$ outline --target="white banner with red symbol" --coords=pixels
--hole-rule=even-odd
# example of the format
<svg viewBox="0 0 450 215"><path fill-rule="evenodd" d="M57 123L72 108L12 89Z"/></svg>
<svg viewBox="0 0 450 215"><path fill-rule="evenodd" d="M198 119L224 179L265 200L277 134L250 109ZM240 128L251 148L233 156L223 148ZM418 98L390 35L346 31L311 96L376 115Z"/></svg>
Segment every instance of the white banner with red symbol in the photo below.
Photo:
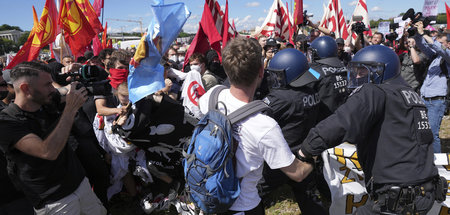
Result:
<svg viewBox="0 0 450 215"><path fill-rule="evenodd" d="M185 112L198 119L199 119L201 115L200 112L198 105L199 98L205 93L204 87L202 83L201 75L198 71L192 70L187 74L187 75L182 87L182 92L181 97L183 100L183 105L185 108Z"/></svg>
<svg viewBox="0 0 450 215"><path fill-rule="evenodd" d="M344 143L334 148L328 149L321 154L324 161L324 167L323 171L325 179L329 186L331 192L332 202L329 211L331 215L353 214L357 207L364 205L367 201L369 197L365 188L364 176L357 158L356 147L350 144ZM438 169L440 175L450 180L450 166L449 162L450 158L450 154L441 153L435 154L435 158L434 162ZM449 193L447 193L447 199L441 204L435 203L433 207L428 214L450 214L448 207L450 203Z"/></svg>

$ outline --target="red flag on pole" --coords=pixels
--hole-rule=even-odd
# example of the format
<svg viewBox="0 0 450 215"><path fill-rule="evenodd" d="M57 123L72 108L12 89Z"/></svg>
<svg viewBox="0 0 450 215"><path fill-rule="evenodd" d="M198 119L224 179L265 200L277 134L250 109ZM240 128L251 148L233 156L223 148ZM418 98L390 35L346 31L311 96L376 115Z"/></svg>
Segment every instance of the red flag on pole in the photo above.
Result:
<svg viewBox="0 0 450 215"><path fill-rule="evenodd" d="M104 0L94 0L94 2L93 7L97 15L97 17L100 17L101 11L101 10L104 6Z"/></svg>
<svg viewBox="0 0 450 215"><path fill-rule="evenodd" d="M93 39L93 50L94 56L98 56L100 52L102 49L102 45L98 37L99 36L95 36Z"/></svg>
<svg viewBox="0 0 450 215"><path fill-rule="evenodd" d="M205 2L204 9L198 32L195 37L186 53L186 55L184 63L183 68L189 63L189 57L194 53L198 52L203 54L211 48L215 50L219 57L221 62L221 50L220 43L222 40L222 38L216 27L210 8L208 6L207 2Z"/></svg>
<svg viewBox="0 0 450 215"><path fill-rule="evenodd" d="M294 26L296 26L303 23L303 0L295 0L294 3L294 11L293 16L294 22Z"/></svg>
<svg viewBox="0 0 450 215"><path fill-rule="evenodd" d="M447 21L447 29L450 29L450 24L449 26L450 22L450 9L447 4L446 2L445 5L446 9Z"/></svg>
<svg viewBox="0 0 450 215"><path fill-rule="evenodd" d="M229 29L228 14L228 0L226 0L226 5L224 18L223 32L222 36L223 38L222 43L222 47L224 48L229 40L230 40L229 34L230 33L226 30Z"/></svg>
<svg viewBox="0 0 450 215"><path fill-rule="evenodd" d="M89 23L97 34L103 31L102 25L97 16L96 12L90 3L89 0L76 0L76 2L78 6L83 13Z"/></svg>
<svg viewBox="0 0 450 215"><path fill-rule="evenodd" d="M83 55L82 51L84 50L87 45L89 45L92 39L96 34L78 6L74 0L62 0L60 7L59 21L60 27L64 30L64 34L65 40L71 49L73 54L77 56Z"/></svg>
<svg viewBox="0 0 450 215"><path fill-rule="evenodd" d="M295 24L293 27L293 24L292 24L290 19L288 15L288 21L289 35L289 43L294 44L295 44L293 40L293 36L295 31ZM289 14L289 11L288 4L286 1L286 9L288 14Z"/></svg>
<svg viewBox="0 0 450 215"><path fill-rule="evenodd" d="M106 21L102 37L102 48L105 49L107 48L107 23Z"/></svg>
<svg viewBox="0 0 450 215"><path fill-rule="evenodd" d="M37 58L39 54L40 49L46 46L55 40L57 27L56 22L57 13L56 6L53 0L47 0L44 7L41 17L36 27L35 25L30 33L31 34L28 39L12 60L7 66L6 69L11 69L18 64L25 61L31 61Z"/></svg>

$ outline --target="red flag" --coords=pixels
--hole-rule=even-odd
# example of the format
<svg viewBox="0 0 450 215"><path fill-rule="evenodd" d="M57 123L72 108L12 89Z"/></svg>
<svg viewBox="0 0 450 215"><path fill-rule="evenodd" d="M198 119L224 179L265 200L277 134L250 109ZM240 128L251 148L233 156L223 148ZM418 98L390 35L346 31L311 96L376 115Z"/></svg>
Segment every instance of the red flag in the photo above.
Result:
<svg viewBox="0 0 450 215"><path fill-rule="evenodd" d="M183 68L189 63L189 57L194 53L198 52L203 54L211 48L215 50L219 57L220 62L221 60L221 47L220 43L222 40L222 38L216 27L215 22L211 13L212 12L205 1L204 9L198 32L191 44L186 54L185 60Z"/></svg>
<svg viewBox="0 0 450 215"><path fill-rule="evenodd" d="M56 6L53 0L46 0L46 2L38 24L35 26L33 28L28 39L12 60L7 66L6 69L12 69L16 65L22 62L27 61L31 61L37 58L39 54L40 49L46 46L55 40L56 36L56 21L57 13Z"/></svg>
<svg viewBox="0 0 450 215"><path fill-rule="evenodd" d="M228 0L226 0L226 5L224 18L223 20L225 21L223 27L223 31L221 32L223 32L222 36L223 38L222 43L222 47L225 47L228 41L230 40L229 33L229 32L225 30L228 29L229 29L228 14Z"/></svg>
<svg viewBox="0 0 450 215"><path fill-rule="evenodd" d="M78 6L73 0L62 0L60 7L59 23L64 32L65 41L69 46L75 56L79 56L85 53L81 53L85 48L90 43L92 39L96 34Z"/></svg>
<svg viewBox="0 0 450 215"><path fill-rule="evenodd" d="M446 3L445 4L446 9L447 21L447 29L450 29L450 24L449 26L450 22L450 9Z"/></svg>
<svg viewBox="0 0 450 215"><path fill-rule="evenodd" d="M105 49L107 48L107 23L106 21L102 37L102 48Z"/></svg>
<svg viewBox="0 0 450 215"><path fill-rule="evenodd" d="M295 0L294 3L294 12L293 16L294 22L294 26L296 26L303 23L303 0Z"/></svg>
<svg viewBox="0 0 450 215"><path fill-rule="evenodd" d="M113 48L112 45L112 41L110 38L107 43L107 48Z"/></svg>
<svg viewBox="0 0 450 215"><path fill-rule="evenodd" d="M98 56L100 52L103 48L102 49L102 45L98 37L99 36L95 36L93 40L93 50L94 56Z"/></svg>
<svg viewBox="0 0 450 215"><path fill-rule="evenodd" d="M76 0L76 2L78 6L83 13L89 23L97 34L103 31L102 25L97 16L96 12L90 3L89 0Z"/></svg>
<svg viewBox="0 0 450 215"><path fill-rule="evenodd" d="M101 10L104 6L104 0L94 0L94 2L93 7L97 15L97 17L100 17L101 11Z"/></svg>
<svg viewBox="0 0 450 215"><path fill-rule="evenodd" d="M290 19L289 20L289 16L288 15L288 20L289 36L289 43L293 44L293 45L295 44L293 40L293 36L295 31L295 26L293 26ZM286 9L289 13L288 3L286 1Z"/></svg>
<svg viewBox="0 0 450 215"><path fill-rule="evenodd" d="M202 28L202 26L203 25L199 24L199 28L191 44L186 52L186 55L184 63L183 68L189 63L189 58L192 54L197 53L207 53L205 52L211 49L210 43L209 45L208 39Z"/></svg>

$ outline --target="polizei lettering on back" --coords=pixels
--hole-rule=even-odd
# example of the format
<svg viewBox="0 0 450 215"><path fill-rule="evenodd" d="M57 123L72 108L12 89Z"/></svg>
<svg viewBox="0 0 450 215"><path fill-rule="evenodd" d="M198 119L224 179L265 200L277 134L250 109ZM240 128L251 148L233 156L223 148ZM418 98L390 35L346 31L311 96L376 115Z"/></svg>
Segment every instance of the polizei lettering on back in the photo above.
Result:
<svg viewBox="0 0 450 215"><path fill-rule="evenodd" d="M409 106L423 106L425 105L423 101L417 93L412 90L407 89L404 89L400 90L401 94L404 99L406 104Z"/></svg>

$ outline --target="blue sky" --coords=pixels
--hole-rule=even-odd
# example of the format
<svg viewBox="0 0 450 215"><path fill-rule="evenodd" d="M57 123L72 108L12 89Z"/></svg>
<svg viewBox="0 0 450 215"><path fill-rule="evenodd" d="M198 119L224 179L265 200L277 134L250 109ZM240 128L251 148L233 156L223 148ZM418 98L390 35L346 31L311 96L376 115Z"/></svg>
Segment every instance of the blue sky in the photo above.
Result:
<svg viewBox="0 0 450 215"><path fill-rule="evenodd" d="M142 20L144 30L148 25L152 19L150 7L154 0L105 0L105 8L104 21L108 21L108 32L121 32L122 28L125 32L134 31L139 32L139 24L135 23L113 21L108 19L115 19ZM230 23L233 18L238 30L250 30L262 24L274 0L229 0L229 11ZM39 17L41 13L46 0L1 0L0 7L0 24L7 24L21 27L24 30L30 30L33 24L32 11L32 5L34 5ZM423 6L424 0L367 0L369 12L369 18L373 19L394 17L412 7L417 11L421 11ZM201 16L203 10L204 0L185 0L183 1L193 13L183 28L187 32L196 32ZM314 14L313 20L320 21L323 12L322 5L329 0L303 0L304 7L308 12ZM341 0L341 4L343 8L346 19L350 19L356 4L356 0ZM445 12L444 1L439 1L439 12ZM180 0L165 0L165 3L169 3L180 2ZM291 11L291 0L282 0L283 3L288 2ZM221 5L225 6L225 0L218 0Z"/></svg>

